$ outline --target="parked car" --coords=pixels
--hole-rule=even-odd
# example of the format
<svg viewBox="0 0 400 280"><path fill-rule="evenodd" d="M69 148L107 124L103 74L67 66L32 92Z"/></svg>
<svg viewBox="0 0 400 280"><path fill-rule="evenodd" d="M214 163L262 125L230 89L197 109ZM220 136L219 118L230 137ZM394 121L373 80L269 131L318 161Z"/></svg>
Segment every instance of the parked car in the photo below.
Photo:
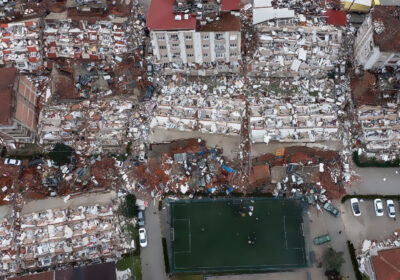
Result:
<svg viewBox="0 0 400 280"><path fill-rule="evenodd" d="M388 216L391 218L395 218L396 214L395 216L395 208L394 201L392 200L387 200L387 202Z"/></svg>
<svg viewBox="0 0 400 280"><path fill-rule="evenodd" d="M323 207L326 211L330 212L333 216L337 217L340 216L340 211L330 203L328 202L326 202Z"/></svg>
<svg viewBox="0 0 400 280"><path fill-rule="evenodd" d="M148 65L147 63L147 76L149 76L149 77L153 76L153 66L150 62Z"/></svg>
<svg viewBox="0 0 400 280"><path fill-rule="evenodd" d="M320 245L331 241L331 239L329 235L330 234L327 234L319 236L315 238L314 237L313 243L314 241L314 245Z"/></svg>
<svg viewBox="0 0 400 280"><path fill-rule="evenodd" d="M12 165L19 166L21 165L21 160L13 159L6 158L4 163L8 165Z"/></svg>
<svg viewBox="0 0 400 280"><path fill-rule="evenodd" d="M152 97L155 89L154 86L150 85L146 88L146 91L144 97L144 101L147 101L151 100Z"/></svg>
<svg viewBox="0 0 400 280"><path fill-rule="evenodd" d="M115 166L119 168L122 168L123 166L123 161L120 161L116 160L115 162Z"/></svg>
<svg viewBox="0 0 400 280"><path fill-rule="evenodd" d="M44 162L43 161L40 157L39 159L30 160L28 163L28 167L35 166L33 165L38 165Z"/></svg>
<svg viewBox="0 0 400 280"><path fill-rule="evenodd" d="M383 216L384 214L383 204L381 199L375 199L374 201L374 205L376 216Z"/></svg>
<svg viewBox="0 0 400 280"><path fill-rule="evenodd" d="M138 222L139 226L144 226L145 224L145 220L144 211L139 211L138 214Z"/></svg>
<svg viewBox="0 0 400 280"><path fill-rule="evenodd" d="M354 216L360 216L361 214L359 202L357 198L351 198L350 202L351 204L351 206Z"/></svg>
<svg viewBox="0 0 400 280"><path fill-rule="evenodd" d="M139 236L140 246L142 247L146 247L147 245L147 236L145 228L139 228Z"/></svg>

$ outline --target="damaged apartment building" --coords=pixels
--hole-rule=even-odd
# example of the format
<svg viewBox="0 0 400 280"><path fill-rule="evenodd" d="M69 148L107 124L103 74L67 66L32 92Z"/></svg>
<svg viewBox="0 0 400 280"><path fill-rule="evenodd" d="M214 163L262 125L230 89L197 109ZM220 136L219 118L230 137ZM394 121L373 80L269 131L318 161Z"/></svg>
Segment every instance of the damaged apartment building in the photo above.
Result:
<svg viewBox="0 0 400 280"><path fill-rule="evenodd" d="M41 144L53 144L61 142L74 148L78 154L90 155L93 154L99 154L105 151L114 151L120 149L128 137L133 138L133 127L129 127L129 119L133 107L132 102L124 100L98 101L92 101L87 100L72 105L68 104L49 106L42 109L39 119L39 136Z"/></svg>
<svg viewBox="0 0 400 280"><path fill-rule="evenodd" d="M400 66L400 35L398 31L400 24L400 6L376 6L374 8L358 30L354 46L355 59L357 64L361 66L365 70L380 70L385 67L391 67L396 68Z"/></svg>
<svg viewBox="0 0 400 280"><path fill-rule="evenodd" d="M37 131L38 112L37 105L37 90L34 84L27 75L18 74L16 68L0 68L1 81L0 86L1 105L0 114L0 135L5 142L11 147L15 148L15 144L32 142L36 141Z"/></svg>
<svg viewBox="0 0 400 280"><path fill-rule="evenodd" d="M66 199L57 198L59 207L47 209L45 203L38 205L35 200L29 205L25 205L20 212L11 214L12 208L8 207L8 217L0 220L0 256L2 263L0 270L0 275L4 277L27 271L32 272L45 269L68 266L72 263L85 263L109 261L133 248L134 244L127 240L121 233L120 224L124 225L124 221L121 222L116 214L119 205L109 202L110 194L106 193L91 198L100 202L91 202L83 206L81 198Z"/></svg>
<svg viewBox="0 0 400 280"><path fill-rule="evenodd" d="M342 37L342 32L339 28L325 24L323 18L315 16L309 17L304 14L298 13L290 7L273 6L271 0L255 0L253 8L253 25L258 34L258 48L255 52L253 59L249 62L252 75L272 77L305 77L309 78L318 77L326 77L327 73L333 70L338 63L340 56Z"/></svg>
<svg viewBox="0 0 400 280"><path fill-rule="evenodd" d="M400 65L400 37L397 31L400 24L400 6L375 6L371 11L370 15L365 19L358 31L354 46L354 50L356 62L364 70L376 71L379 78L370 88L373 92L372 96L372 100L368 102L361 102L357 108L357 117L362 129L361 134L359 139L362 143L367 157L374 158L378 158L385 161L394 159L399 156L400 142L400 113L399 106L400 102L399 85L400 76L397 71ZM372 74L365 71L363 75L371 76ZM371 99L365 96L366 100ZM359 154L363 151L359 149Z"/></svg>
<svg viewBox="0 0 400 280"><path fill-rule="evenodd" d="M209 93L202 93L194 91L189 91L186 87L174 88L171 92L164 86L163 93L169 93L159 97L156 109L153 114L150 128L159 127L166 129L173 129L183 131L199 131L203 133L221 134L236 135L240 134L242 122L241 122L245 107L245 100L227 98L220 95Z"/></svg>
<svg viewBox="0 0 400 280"><path fill-rule="evenodd" d="M163 65L165 73L181 72L193 75L213 75L219 72L229 72L238 73L241 59L241 35L239 6L240 0L210 0L206 1L168 0L152 0L147 18L147 26L150 30L153 52L157 63Z"/></svg>

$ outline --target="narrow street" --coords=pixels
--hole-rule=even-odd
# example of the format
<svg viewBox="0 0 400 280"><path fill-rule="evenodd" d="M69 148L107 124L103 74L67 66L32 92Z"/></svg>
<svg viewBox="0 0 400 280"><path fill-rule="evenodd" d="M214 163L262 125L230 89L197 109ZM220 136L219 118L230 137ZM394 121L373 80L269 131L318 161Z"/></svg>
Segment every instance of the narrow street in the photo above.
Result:
<svg viewBox="0 0 400 280"><path fill-rule="evenodd" d="M145 248L141 248L141 257L143 280L166 280L164 257L162 245L161 236L160 221L158 212L157 205L154 205L153 201L149 201L149 206L146 210L145 217L145 226L147 234L148 242L148 246Z"/></svg>

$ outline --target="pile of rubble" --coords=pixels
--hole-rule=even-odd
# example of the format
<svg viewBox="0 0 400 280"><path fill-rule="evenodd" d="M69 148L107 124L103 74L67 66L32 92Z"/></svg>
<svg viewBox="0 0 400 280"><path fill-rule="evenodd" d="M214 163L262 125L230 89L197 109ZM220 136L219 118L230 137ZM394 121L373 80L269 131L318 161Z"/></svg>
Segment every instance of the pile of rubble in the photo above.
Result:
<svg viewBox="0 0 400 280"><path fill-rule="evenodd" d="M49 106L43 109L40 114L38 130L41 144L62 143L69 145L75 149L78 154L89 156L93 154L99 154L105 151L119 150L122 145L126 142L128 138L133 138L133 127L129 126L129 120L132 113L133 103L127 100L118 99L114 99L109 101L92 101L87 100L71 106L66 104Z"/></svg>
<svg viewBox="0 0 400 280"><path fill-rule="evenodd" d="M26 213L27 208L39 206L27 205L21 210L0 222L0 257L2 261L1 276L19 273L23 271L35 271L52 267L67 266L71 263L78 262L90 263L100 261L101 259L112 260L135 247L121 233L121 227L126 222L121 222L116 214L118 210L118 203L105 203L109 196L116 194L110 193L101 198L97 195L96 199L103 202L97 204L81 205L82 201L79 197L75 199L68 200L70 196L64 197L64 203L61 198L54 205L59 206L66 202L66 206L59 208L53 208ZM54 204L49 200L42 203ZM17 216L16 223L12 220Z"/></svg>

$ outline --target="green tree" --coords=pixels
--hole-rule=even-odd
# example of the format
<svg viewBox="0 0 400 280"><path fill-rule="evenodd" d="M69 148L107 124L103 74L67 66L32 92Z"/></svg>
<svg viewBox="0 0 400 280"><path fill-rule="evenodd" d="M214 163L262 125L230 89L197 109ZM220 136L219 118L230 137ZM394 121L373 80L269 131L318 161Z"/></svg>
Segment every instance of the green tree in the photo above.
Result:
<svg viewBox="0 0 400 280"><path fill-rule="evenodd" d="M124 216L128 218L132 218L136 216L138 211L137 212L136 199L135 195L131 194L128 194L125 199L125 200L121 206L120 207L120 213Z"/></svg>
<svg viewBox="0 0 400 280"><path fill-rule="evenodd" d="M57 143L53 149L49 154L49 158L52 160L59 166L66 164L70 162L70 157L73 153L74 152L73 148L61 143Z"/></svg>
<svg viewBox="0 0 400 280"><path fill-rule="evenodd" d="M343 256L344 253L342 252L336 252L334 249L330 248L329 248L324 252L323 257L323 261L328 271L333 271L340 272L340 269L343 263L345 262Z"/></svg>

